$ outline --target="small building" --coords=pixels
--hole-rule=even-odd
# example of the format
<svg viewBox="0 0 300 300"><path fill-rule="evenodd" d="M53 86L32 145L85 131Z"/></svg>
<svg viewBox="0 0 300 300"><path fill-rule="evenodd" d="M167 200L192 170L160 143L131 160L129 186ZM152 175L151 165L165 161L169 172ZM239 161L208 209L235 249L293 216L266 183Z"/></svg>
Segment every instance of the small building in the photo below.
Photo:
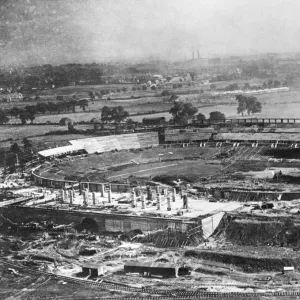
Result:
<svg viewBox="0 0 300 300"><path fill-rule="evenodd" d="M292 266L290 267L284 267L283 270L283 274L289 274L294 273L294 267Z"/></svg>
<svg viewBox="0 0 300 300"><path fill-rule="evenodd" d="M162 125L166 123L166 121L165 117L155 117L153 118L143 118L142 123L144 124L142 125L149 126L158 125Z"/></svg>
<svg viewBox="0 0 300 300"><path fill-rule="evenodd" d="M127 273L137 273L142 274L142 275L151 277L152 275L154 276L171 277L177 277L178 273L178 267L174 264L167 262L168 263L156 262L146 262L134 261L130 261L125 263L124 268L124 272Z"/></svg>
<svg viewBox="0 0 300 300"><path fill-rule="evenodd" d="M87 276L88 275L92 276L93 277L97 277L101 275L105 275L103 274L107 271L106 266L98 264L99 263L93 262L87 262L82 265L82 273Z"/></svg>
<svg viewBox="0 0 300 300"><path fill-rule="evenodd" d="M23 97L24 96L20 93L10 93L8 94L1 94L0 97L0 102L17 102L22 101Z"/></svg>

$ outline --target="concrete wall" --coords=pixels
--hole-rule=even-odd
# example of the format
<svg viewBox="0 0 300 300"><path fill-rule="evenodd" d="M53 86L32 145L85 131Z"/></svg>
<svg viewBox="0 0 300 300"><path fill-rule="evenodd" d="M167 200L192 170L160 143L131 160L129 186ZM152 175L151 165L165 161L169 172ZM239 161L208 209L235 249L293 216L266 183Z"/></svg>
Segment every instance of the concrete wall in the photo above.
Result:
<svg viewBox="0 0 300 300"><path fill-rule="evenodd" d="M0 208L0 214L14 222L19 223L31 221L51 221L57 224L68 224L72 223L79 225L85 218L90 218L96 221L99 231L122 232L128 232L134 229L139 229L143 231L151 231L165 229L169 227L184 232L191 228L194 223L190 221L151 217L144 217L128 215L124 215L100 213L95 212L79 211L62 210L20 206L12 206L10 207Z"/></svg>
<svg viewBox="0 0 300 300"><path fill-rule="evenodd" d="M228 188L217 188L207 189L199 188L198 190L204 193L211 194L215 199L223 198L235 201L247 202L248 201L260 201L281 200L289 200L300 199L300 192L286 192L258 191L236 190L232 190Z"/></svg>
<svg viewBox="0 0 300 300"><path fill-rule="evenodd" d="M74 185L78 184L78 181L62 180L55 180L40 176L32 172L32 179L35 183L36 185L51 188L61 189L65 187L67 185L71 186L73 183ZM86 189L88 188L91 192L95 191L96 192L100 192L103 188L102 186L106 185L110 185L111 191L114 192L129 192L131 187L127 184L101 183L103 182L81 182L80 184L82 189Z"/></svg>

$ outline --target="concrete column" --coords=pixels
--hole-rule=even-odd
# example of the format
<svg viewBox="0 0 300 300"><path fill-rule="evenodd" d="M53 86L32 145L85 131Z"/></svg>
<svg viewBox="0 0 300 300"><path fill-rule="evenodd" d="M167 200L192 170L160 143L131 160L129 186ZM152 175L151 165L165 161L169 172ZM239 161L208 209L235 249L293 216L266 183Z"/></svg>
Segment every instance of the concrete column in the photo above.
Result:
<svg viewBox="0 0 300 300"><path fill-rule="evenodd" d="M61 201L62 200L64 203L65 199L65 195L64 190L60 190Z"/></svg>
<svg viewBox="0 0 300 300"><path fill-rule="evenodd" d="M141 198L142 209L145 209L145 195L143 194L142 193Z"/></svg>
<svg viewBox="0 0 300 300"><path fill-rule="evenodd" d="M64 190L64 200L67 200L68 196L68 191L66 190Z"/></svg>
<svg viewBox="0 0 300 300"><path fill-rule="evenodd" d="M156 186L156 193L159 193L160 189L160 187L158 186Z"/></svg>
<svg viewBox="0 0 300 300"><path fill-rule="evenodd" d="M150 187L148 185L147 187L147 200L152 200L152 196Z"/></svg>
<svg viewBox="0 0 300 300"><path fill-rule="evenodd" d="M87 206L89 203L89 199L90 201L89 196L90 196L89 193L89 189L86 189L86 198Z"/></svg>
<svg viewBox="0 0 300 300"><path fill-rule="evenodd" d="M101 193L101 197L104 197L104 184L99 185L101 186L100 193Z"/></svg>
<svg viewBox="0 0 300 300"><path fill-rule="evenodd" d="M154 199L152 200L156 199L156 195L155 192L152 192L151 195L151 199Z"/></svg>
<svg viewBox="0 0 300 300"><path fill-rule="evenodd" d="M73 198L75 198L75 190L73 188L72 191Z"/></svg>
<svg viewBox="0 0 300 300"><path fill-rule="evenodd" d="M167 210L170 211L171 211L171 198L169 194L167 197Z"/></svg>
<svg viewBox="0 0 300 300"><path fill-rule="evenodd" d="M141 192L140 188L136 188L135 191L136 198L137 196L138 198L141 194Z"/></svg>
<svg viewBox="0 0 300 300"><path fill-rule="evenodd" d="M167 196L168 194L168 188L164 188L164 195Z"/></svg>
<svg viewBox="0 0 300 300"><path fill-rule="evenodd" d="M173 192L172 199L174 203L176 200L176 190L174 187Z"/></svg>
<svg viewBox="0 0 300 300"><path fill-rule="evenodd" d="M83 205L86 206L87 206L87 202L86 191L84 190L82 191L83 201Z"/></svg>
<svg viewBox="0 0 300 300"><path fill-rule="evenodd" d="M69 190L69 196L70 204L73 204L73 191L71 190Z"/></svg>
<svg viewBox="0 0 300 300"><path fill-rule="evenodd" d="M111 191L109 189L108 194L108 203L112 203Z"/></svg>
<svg viewBox="0 0 300 300"><path fill-rule="evenodd" d="M136 207L137 202L136 204L136 198L135 189L132 189L131 194L131 204L132 208Z"/></svg>
<svg viewBox="0 0 300 300"><path fill-rule="evenodd" d="M159 194L157 194L157 210L161 210L161 198Z"/></svg>
<svg viewBox="0 0 300 300"><path fill-rule="evenodd" d="M187 195L183 195L183 209L188 209L188 200Z"/></svg>
<svg viewBox="0 0 300 300"><path fill-rule="evenodd" d="M94 191L92 194L93 205L96 205L96 194Z"/></svg>

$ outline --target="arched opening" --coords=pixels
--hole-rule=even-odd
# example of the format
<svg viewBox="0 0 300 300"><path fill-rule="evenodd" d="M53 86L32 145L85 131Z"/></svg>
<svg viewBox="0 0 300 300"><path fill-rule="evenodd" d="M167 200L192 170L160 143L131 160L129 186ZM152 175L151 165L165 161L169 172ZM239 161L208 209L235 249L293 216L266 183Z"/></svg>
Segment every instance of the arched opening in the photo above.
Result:
<svg viewBox="0 0 300 300"><path fill-rule="evenodd" d="M84 229L91 232L97 233L99 229L98 226L97 222L92 218L86 218L82 220L81 224L81 228L82 230Z"/></svg>

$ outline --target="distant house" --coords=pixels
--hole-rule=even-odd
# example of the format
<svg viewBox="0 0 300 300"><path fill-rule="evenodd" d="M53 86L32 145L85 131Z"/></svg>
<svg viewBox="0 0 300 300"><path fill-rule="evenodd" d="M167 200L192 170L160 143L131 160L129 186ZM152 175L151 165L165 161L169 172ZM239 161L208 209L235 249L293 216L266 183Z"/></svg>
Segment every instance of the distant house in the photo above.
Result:
<svg viewBox="0 0 300 300"><path fill-rule="evenodd" d="M154 76L153 74L153 78L158 80L162 80L163 78L163 76L159 74L155 74Z"/></svg>
<svg viewBox="0 0 300 300"><path fill-rule="evenodd" d="M177 76L175 77L174 77L168 82L173 83L179 83L184 81L184 78L180 77L181 76Z"/></svg>
<svg viewBox="0 0 300 300"><path fill-rule="evenodd" d="M1 94L0 97L0 101L3 102L17 102L22 101L23 97L24 96L20 93L12 93L8 94Z"/></svg>

